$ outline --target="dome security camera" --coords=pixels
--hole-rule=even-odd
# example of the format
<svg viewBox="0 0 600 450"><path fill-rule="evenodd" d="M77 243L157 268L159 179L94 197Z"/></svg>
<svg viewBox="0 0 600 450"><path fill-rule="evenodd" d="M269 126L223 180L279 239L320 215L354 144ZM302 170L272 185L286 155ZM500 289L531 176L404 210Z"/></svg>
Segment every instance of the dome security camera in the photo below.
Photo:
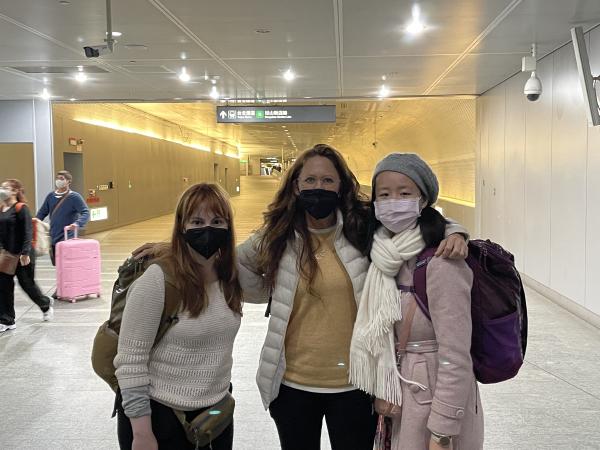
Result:
<svg viewBox="0 0 600 450"><path fill-rule="evenodd" d="M524 88L524 93L528 101L536 101L540 98L542 91L542 84L540 80L536 75L536 71L533 71L530 78L527 81Z"/></svg>

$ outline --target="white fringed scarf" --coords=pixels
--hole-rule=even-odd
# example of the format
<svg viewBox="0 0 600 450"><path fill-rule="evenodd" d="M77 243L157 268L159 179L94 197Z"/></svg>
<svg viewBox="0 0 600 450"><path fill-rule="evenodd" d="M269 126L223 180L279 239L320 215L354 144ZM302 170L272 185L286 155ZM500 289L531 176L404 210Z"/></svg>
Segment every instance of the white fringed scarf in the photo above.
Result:
<svg viewBox="0 0 600 450"><path fill-rule="evenodd" d="M354 327L350 351L350 382L357 387L377 397L398 405L402 405L401 381L417 385L422 389L426 389L422 385L403 379L396 366L394 334L394 323L402 319L401 306L402 296L407 294L398 291L395 279L400 269L406 262L419 254L425 247L419 227L407 230L390 237L388 231L382 226L376 231L370 256L372 261L365 282Z"/></svg>

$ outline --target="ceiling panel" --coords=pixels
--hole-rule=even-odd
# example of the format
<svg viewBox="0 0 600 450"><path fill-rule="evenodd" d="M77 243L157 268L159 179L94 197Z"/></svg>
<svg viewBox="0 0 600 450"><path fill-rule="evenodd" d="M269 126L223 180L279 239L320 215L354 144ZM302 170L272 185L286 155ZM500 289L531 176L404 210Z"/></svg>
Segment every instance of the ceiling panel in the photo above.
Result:
<svg viewBox="0 0 600 450"><path fill-rule="evenodd" d="M162 0L162 4L183 21L196 35L222 58L277 58L335 56L336 52L333 22L333 5L332 1L316 0L288 1L274 0L250 1L244 0L211 1L203 2L184 0ZM258 29L271 30L267 34L256 33Z"/></svg>
<svg viewBox="0 0 600 450"><path fill-rule="evenodd" d="M427 0L418 2L421 12L422 21L428 26L426 30L420 37L409 37L403 31L407 23L411 20L413 1L397 1L391 0L379 1L375 4L361 0L344 0L343 5L344 29L344 56L381 56L437 54L460 54L512 0L457 0L447 1Z"/></svg>
<svg viewBox="0 0 600 450"><path fill-rule="evenodd" d="M376 98L384 76L393 95L422 95L435 79L442 78L431 94L448 95L471 93L479 94L520 69L520 57L528 53L530 42L536 40L540 56L569 41L569 27L582 22L587 30L600 22L600 0L522 0L506 17L498 15L515 2L508 0L486 0L420 1L421 15L428 28L422 36L409 40L401 29L411 15L412 1L384 0L369 3L361 0L331 0L283 1L279 0L200 2L196 0L141 0L113 1L113 29L123 32L113 54L90 61L83 56L82 45L101 44L105 34L105 0L72 0L68 6L60 6L58 0L19 0L0 3L0 68L16 65L75 65L97 64L111 72L103 76L91 76L83 88L70 76L47 75L48 87L57 98L110 99L206 99L211 87L204 79L204 74L219 77L216 86L222 96L245 98L286 96L290 98L332 98L343 97ZM0 95L10 98L29 98L44 87L43 74L32 78L3 74ZM166 73L150 73L146 70L124 70L132 65L166 67ZM289 66L297 72L297 79L289 85L280 76ZM193 80L186 84L177 79L176 74L185 65ZM470 46L490 24L489 32L472 50ZM464 57L453 70L442 76L458 57ZM144 45L148 48L127 48L126 44ZM336 42L338 38L342 57L338 60ZM336 13L342 19L336 28ZM255 33L263 28L270 33Z"/></svg>
<svg viewBox="0 0 600 450"><path fill-rule="evenodd" d="M484 92L505 80L520 70L521 62L521 55L515 54L477 54L473 55L469 55L436 86L431 93L433 95L442 95L447 92L451 91L460 94L476 94Z"/></svg>
<svg viewBox="0 0 600 450"><path fill-rule="evenodd" d="M351 58L344 58L344 91L348 96L360 92L366 96L376 97L381 85L384 84L389 87L392 95L410 95L421 94L425 89L455 58L454 56L405 56L401 57ZM382 75L386 75L386 82L382 81Z"/></svg>
<svg viewBox="0 0 600 450"><path fill-rule="evenodd" d="M262 97L275 98L283 97L298 98L314 95L314 91L318 90L334 92L337 96L337 61L332 58L311 59L305 58L291 62L285 59L269 59L261 60L259 65L255 60L228 60L227 62L237 73L243 73L246 81L255 88ZM296 80L292 83L286 82L282 74L291 67L296 74Z"/></svg>

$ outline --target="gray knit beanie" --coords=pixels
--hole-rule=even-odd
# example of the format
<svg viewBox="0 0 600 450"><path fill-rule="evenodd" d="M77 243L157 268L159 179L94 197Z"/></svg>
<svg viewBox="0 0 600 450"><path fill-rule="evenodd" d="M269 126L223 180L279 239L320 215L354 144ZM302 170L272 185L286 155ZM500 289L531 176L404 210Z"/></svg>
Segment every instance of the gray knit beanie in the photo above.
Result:
<svg viewBox="0 0 600 450"><path fill-rule="evenodd" d="M439 189L438 179L426 162L421 159L417 154L411 153L393 153L388 155L377 164L374 171L372 182L373 187L375 184L375 179L379 173L386 171L391 171L400 173L405 175L412 179L426 197L428 205L434 204L437 200Z"/></svg>

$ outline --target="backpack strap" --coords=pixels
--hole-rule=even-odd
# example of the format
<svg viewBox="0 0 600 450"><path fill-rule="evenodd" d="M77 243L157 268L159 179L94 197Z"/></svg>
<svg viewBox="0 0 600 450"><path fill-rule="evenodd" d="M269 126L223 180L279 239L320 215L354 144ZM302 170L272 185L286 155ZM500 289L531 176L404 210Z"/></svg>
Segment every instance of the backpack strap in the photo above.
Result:
<svg viewBox="0 0 600 450"><path fill-rule="evenodd" d="M402 319L404 322L397 340L396 350L403 353L405 352L409 340L412 324L417 307L417 301L411 301L408 306L406 313Z"/></svg>
<svg viewBox="0 0 600 450"><path fill-rule="evenodd" d="M427 318L431 321L431 317L429 312L426 280L427 276L427 266L435 254L437 247L430 247L425 249L418 255L413 277L413 288L411 289L417 304Z"/></svg>
<svg viewBox="0 0 600 450"><path fill-rule="evenodd" d="M153 347L156 346L170 328L177 323L179 319L177 315L178 314L181 302L181 296L179 290L177 289L172 269L169 263L165 260L153 261L160 266L165 276L165 303L158 330L154 342Z"/></svg>

